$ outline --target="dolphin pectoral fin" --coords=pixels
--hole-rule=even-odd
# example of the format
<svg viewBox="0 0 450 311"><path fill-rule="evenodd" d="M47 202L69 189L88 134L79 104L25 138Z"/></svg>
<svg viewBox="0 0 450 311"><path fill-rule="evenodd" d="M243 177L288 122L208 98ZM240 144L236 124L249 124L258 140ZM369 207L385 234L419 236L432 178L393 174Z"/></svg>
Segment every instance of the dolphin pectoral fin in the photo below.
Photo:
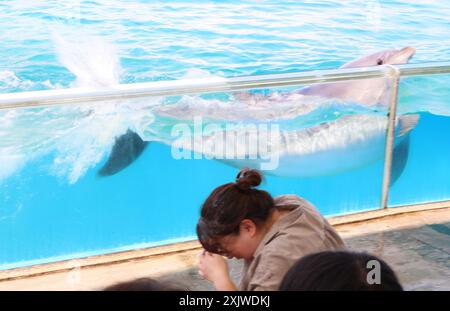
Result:
<svg viewBox="0 0 450 311"><path fill-rule="evenodd" d="M414 129L418 122L420 116L417 114L413 114L409 115L404 115L399 117L399 128L398 132L396 139L402 139L402 141L394 148L393 153L391 172L391 179L390 186L393 186L403 172L407 163L409 152L410 138L409 134L413 128Z"/></svg>
<svg viewBox="0 0 450 311"><path fill-rule="evenodd" d="M391 179L390 186L393 186L398 179L402 174L406 166L409 154L410 136L408 135L394 148L393 153L391 172Z"/></svg>
<svg viewBox="0 0 450 311"><path fill-rule="evenodd" d="M410 132L417 124L419 120L419 115L417 114L412 114L408 115L404 115L399 117L399 121L400 129L398 136L402 136Z"/></svg>
<svg viewBox="0 0 450 311"><path fill-rule="evenodd" d="M127 167L135 161L141 154L147 146L148 142L143 141L138 134L134 132L129 129L126 133L117 138L107 161L103 167L99 170L98 175L101 176L110 176L115 174L119 172Z"/></svg>

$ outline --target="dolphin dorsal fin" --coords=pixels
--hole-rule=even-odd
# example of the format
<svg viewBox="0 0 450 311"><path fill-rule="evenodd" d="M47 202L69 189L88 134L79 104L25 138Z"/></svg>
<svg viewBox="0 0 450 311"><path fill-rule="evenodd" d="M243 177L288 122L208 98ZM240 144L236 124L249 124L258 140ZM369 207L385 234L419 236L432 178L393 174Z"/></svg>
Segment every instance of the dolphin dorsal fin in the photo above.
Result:
<svg viewBox="0 0 450 311"><path fill-rule="evenodd" d="M410 115L404 115L399 117L399 123L400 127L399 131L398 136L402 136L410 132L417 124L419 120L419 115L417 114L412 114Z"/></svg>

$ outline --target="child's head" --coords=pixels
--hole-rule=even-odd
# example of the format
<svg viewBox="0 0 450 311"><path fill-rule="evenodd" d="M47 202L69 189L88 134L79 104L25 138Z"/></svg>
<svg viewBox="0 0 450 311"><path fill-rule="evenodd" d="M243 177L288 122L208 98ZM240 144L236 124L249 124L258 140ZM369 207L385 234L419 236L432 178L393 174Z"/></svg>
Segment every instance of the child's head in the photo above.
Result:
<svg viewBox="0 0 450 311"><path fill-rule="evenodd" d="M161 282L151 278L140 278L132 280L114 284L107 287L102 290L107 291L181 291L186 289L179 288L172 285L168 283Z"/></svg>
<svg viewBox="0 0 450 311"><path fill-rule="evenodd" d="M280 290L285 291L394 291L403 290L394 272L387 263L375 256L366 253L362 253L339 251L326 251L309 255L302 258L293 265L286 274L280 286Z"/></svg>
<svg viewBox="0 0 450 311"><path fill-rule="evenodd" d="M197 234L200 242L207 251L232 257L243 258L251 258L259 242L256 237L258 236L260 227L264 225L274 207L274 201L270 194L265 191L253 188L260 184L262 180L262 176L258 171L249 169L243 169L238 174L235 182L224 184L215 189L209 196L204 203L201 210L201 216L197 225Z"/></svg>

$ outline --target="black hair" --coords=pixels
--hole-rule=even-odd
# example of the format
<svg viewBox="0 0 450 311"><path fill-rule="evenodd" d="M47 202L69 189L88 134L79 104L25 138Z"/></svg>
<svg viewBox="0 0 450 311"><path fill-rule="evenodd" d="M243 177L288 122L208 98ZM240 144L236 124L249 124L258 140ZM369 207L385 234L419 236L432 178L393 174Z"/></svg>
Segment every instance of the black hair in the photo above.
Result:
<svg viewBox="0 0 450 311"><path fill-rule="evenodd" d="M255 189L262 182L262 174L256 170L245 168L240 171L237 176L235 182L227 183L216 188L212 192L204 202L201 209L201 215L196 228L198 238L204 249L210 252L220 254L222 252L216 240L220 237L231 234L238 234L240 224L243 219L250 219L258 226L267 220L271 211L275 206L272 196L266 191Z"/></svg>
<svg viewBox="0 0 450 311"><path fill-rule="evenodd" d="M279 289L282 291L402 291L403 289L394 272L385 261L373 255L366 253L362 253L342 251L325 251L318 253L308 255L298 260L288 271L284 277ZM369 273L375 268L371 264L375 262L379 267L379 283L373 281Z"/></svg>

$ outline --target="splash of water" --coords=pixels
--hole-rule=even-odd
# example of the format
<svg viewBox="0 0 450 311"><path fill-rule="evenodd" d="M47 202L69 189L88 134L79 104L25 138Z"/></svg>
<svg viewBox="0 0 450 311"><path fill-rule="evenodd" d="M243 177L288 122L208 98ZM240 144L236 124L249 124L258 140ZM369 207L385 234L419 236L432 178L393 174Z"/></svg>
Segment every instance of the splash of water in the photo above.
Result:
<svg viewBox="0 0 450 311"><path fill-rule="evenodd" d="M71 105L58 107L38 108L1 112L0 117L1 159L0 180L7 178L24 166L26 162L48 153L55 152L53 171L56 175L67 176L70 183L75 183L91 167L97 164L109 150L116 137L128 129L126 107L119 108L120 102L96 102L95 104ZM119 83L120 66L118 56L114 47L98 37L85 36L72 40L66 39L59 35L55 35L54 40L58 57L63 65L75 75L74 87L92 86L97 87L113 85ZM9 75L8 79L15 83L20 83L19 79L13 75Z"/></svg>
<svg viewBox="0 0 450 311"><path fill-rule="evenodd" d="M73 87L103 87L118 84L121 70L119 59L115 46L109 43L100 37L95 37L86 35L68 39L63 37L59 34L54 34L53 39L58 57L60 61L70 72L76 76L76 80Z"/></svg>
<svg viewBox="0 0 450 311"><path fill-rule="evenodd" d="M70 111L81 112L84 116L67 121L73 125L65 139L60 140L55 146L57 150L53 167L54 173L68 177L70 183L76 182L87 170L100 162L111 148L115 138L126 131L129 126L128 118L129 114L128 107L119 101L111 101L107 102L97 102L93 104L62 108ZM105 87L118 84L121 70L118 54L114 46L101 38L86 35L70 40L65 39L59 35L54 35L54 40L59 61L77 77L73 84L74 87Z"/></svg>

